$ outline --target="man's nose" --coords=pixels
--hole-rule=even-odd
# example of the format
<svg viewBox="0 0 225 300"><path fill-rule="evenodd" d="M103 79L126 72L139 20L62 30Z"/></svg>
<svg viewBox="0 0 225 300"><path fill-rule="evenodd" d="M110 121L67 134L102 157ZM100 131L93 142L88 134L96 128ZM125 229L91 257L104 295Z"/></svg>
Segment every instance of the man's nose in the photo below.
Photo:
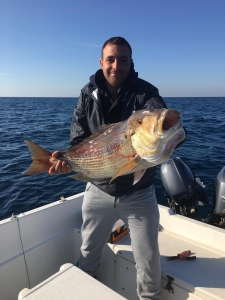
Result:
<svg viewBox="0 0 225 300"><path fill-rule="evenodd" d="M113 69L116 69L114 70L118 69L119 65L119 62L116 58L113 63Z"/></svg>

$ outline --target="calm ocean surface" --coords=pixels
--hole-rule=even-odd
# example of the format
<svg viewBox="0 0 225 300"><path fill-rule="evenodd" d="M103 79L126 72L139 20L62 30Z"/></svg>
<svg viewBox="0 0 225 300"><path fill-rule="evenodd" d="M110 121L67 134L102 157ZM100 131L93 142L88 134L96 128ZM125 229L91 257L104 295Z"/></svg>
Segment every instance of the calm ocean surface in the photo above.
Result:
<svg viewBox="0 0 225 300"><path fill-rule="evenodd" d="M71 118L77 98L0 98L0 203L0 220L10 217L12 213L17 214L39 207L58 200L61 195L67 197L83 191L85 187L85 183L72 179L67 175L58 175L51 177L46 173L31 176L27 176L20 174L31 164L30 154L26 145L23 139L29 139L40 145L44 148L52 152L58 149L63 150L68 149L70 132ZM225 164L225 98L199 98L164 98L168 107L172 107L178 109L183 115L184 125L187 131L187 141L178 149L174 151L173 157L180 157L187 163L194 173L196 177L200 177L206 186L206 192L211 200L213 196L214 184L217 175L221 169ZM159 174L159 166L156 181L156 191L159 204L167 205ZM209 205L207 211L211 208Z"/></svg>

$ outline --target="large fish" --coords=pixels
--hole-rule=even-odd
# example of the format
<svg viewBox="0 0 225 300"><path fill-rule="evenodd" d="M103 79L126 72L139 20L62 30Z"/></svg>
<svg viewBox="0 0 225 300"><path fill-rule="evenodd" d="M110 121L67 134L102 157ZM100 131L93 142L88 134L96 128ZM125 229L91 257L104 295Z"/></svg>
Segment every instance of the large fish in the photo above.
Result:
<svg viewBox="0 0 225 300"><path fill-rule="evenodd" d="M72 170L78 173L72 177L82 181L93 181L108 178L110 183L119 176L131 173L134 173L134 184L140 180L147 168L158 165L167 160L168 160L177 144L185 138L185 133L183 127L181 114L175 109L161 109L149 110L145 109L134 112L126 121L114 124L101 126L97 132L77 145L73 147L56 159L52 157L52 154L31 141L25 140L26 143L30 150L33 161L31 165L23 174L28 175L48 171L50 167L56 164L58 160L65 160L72 168Z"/></svg>

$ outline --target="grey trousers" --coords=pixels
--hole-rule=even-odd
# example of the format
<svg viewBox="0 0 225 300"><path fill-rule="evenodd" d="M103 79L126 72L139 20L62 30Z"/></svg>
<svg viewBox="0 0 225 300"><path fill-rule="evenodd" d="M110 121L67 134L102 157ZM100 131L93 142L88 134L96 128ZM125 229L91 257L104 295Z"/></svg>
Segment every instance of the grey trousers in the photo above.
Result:
<svg viewBox="0 0 225 300"><path fill-rule="evenodd" d="M133 253L136 264L137 276L137 293L140 299L150 299L159 300L161 293L161 274L160 257L158 244L159 213L155 193L154 186L141 190L130 195L118 197L113 197L105 193L89 182L86 187L82 209L83 220L82 231L82 241L80 260L80 268L93 277L99 265L102 252L111 232L113 226L118 219L122 219L129 228Z"/></svg>

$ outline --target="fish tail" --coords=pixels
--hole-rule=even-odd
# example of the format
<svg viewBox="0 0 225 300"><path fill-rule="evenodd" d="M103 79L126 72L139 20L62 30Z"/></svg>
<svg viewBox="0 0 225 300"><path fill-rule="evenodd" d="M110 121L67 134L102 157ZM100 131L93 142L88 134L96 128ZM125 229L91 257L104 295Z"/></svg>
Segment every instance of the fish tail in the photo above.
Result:
<svg viewBox="0 0 225 300"><path fill-rule="evenodd" d="M52 153L48 151L47 151L38 145L31 141L27 140L25 140L25 142L27 145L31 154L31 159L32 157L33 161L29 168L25 170L25 171L21 173L25 175L30 175L49 171L49 169L53 164L50 159L52 158Z"/></svg>

